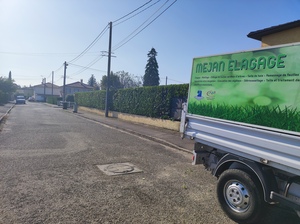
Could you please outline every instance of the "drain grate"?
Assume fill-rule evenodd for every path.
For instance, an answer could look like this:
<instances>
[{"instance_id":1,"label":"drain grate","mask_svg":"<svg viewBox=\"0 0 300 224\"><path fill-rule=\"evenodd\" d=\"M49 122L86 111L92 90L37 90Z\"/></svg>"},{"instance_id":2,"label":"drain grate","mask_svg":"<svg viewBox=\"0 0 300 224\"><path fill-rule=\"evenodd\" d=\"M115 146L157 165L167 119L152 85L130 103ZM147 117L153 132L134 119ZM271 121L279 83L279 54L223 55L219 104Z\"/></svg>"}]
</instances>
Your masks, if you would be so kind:
<instances>
[{"instance_id":1,"label":"drain grate","mask_svg":"<svg viewBox=\"0 0 300 224\"><path fill-rule=\"evenodd\" d=\"M130 163L112 163L114 164L98 165L97 166L101 171L107 175L111 176L116 175L122 175L136 173L143 172L143 171L139 169L134 165Z\"/></svg>"}]
</instances>

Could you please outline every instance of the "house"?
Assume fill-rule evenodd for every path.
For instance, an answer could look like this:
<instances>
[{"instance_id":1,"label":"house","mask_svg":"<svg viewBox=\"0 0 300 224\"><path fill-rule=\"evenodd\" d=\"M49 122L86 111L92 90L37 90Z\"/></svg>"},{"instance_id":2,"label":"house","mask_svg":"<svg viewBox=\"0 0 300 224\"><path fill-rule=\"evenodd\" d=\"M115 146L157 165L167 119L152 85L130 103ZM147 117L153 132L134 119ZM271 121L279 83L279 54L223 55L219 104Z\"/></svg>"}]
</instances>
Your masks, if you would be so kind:
<instances>
[{"instance_id":1,"label":"house","mask_svg":"<svg viewBox=\"0 0 300 224\"><path fill-rule=\"evenodd\" d=\"M284 44L299 42L300 42L300 20L295 21L275 26L251 32L247 35L250 38L261 41L261 47L265 47Z\"/></svg>"},{"instance_id":2,"label":"house","mask_svg":"<svg viewBox=\"0 0 300 224\"><path fill-rule=\"evenodd\" d=\"M80 82L76 82L65 85L65 92L66 96L68 95L72 95L77 92L86 92L93 91L94 89L93 87L88 85L82 82L84 81L82 79ZM64 86L60 87L61 94L63 97L63 87Z\"/></svg>"},{"instance_id":3,"label":"house","mask_svg":"<svg viewBox=\"0 0 300 224\"><path fill-rule=\"evenodd\" d=\"M43 102L45 102L47 98L47 97L52 96L57 97L61 97L60 91L60 87L51 83L44 83L46 84L42 84L33 86L34 93L34 97L36 101Z\"/></svg>"}]
</instances>

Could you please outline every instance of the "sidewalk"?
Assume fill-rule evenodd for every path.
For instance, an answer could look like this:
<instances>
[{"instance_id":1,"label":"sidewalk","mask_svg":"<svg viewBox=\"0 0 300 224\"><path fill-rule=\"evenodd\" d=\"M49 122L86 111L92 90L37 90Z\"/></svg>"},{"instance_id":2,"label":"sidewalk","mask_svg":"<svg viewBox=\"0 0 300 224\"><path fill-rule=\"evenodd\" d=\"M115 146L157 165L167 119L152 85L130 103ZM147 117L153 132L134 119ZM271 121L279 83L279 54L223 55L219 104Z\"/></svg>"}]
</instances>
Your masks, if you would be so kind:
<instances>
[{"instance_id":1,"label":"sidewalk","mask_svg":"<svg viewBox=\"0 0 300 224\"><path fill-rule=\"evenodd\" d=\"M84 117L91 120L96 121L114 128L122 130L154 141L170 147L176 149L191 153L194 148L194 141L187 139L181 139L179 132L161 128L158 128L150 125L146 125L138 123L134 123L125 121L115 118L107 117L103 116L90 112L80 110L79 109L77 113L73 113L73 109L68 109L64 111L72 113L76 116Z\"/></svg>"}]
</instances>

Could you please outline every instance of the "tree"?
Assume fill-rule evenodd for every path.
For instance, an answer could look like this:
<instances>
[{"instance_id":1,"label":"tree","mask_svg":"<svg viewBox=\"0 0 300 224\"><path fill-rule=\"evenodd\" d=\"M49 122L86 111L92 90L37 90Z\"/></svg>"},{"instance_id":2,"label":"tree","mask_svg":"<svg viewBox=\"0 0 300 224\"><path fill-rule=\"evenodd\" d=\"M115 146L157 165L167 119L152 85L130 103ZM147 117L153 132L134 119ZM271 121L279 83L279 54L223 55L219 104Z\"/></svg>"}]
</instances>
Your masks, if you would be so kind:
<instances>
[{"instance_id":1,"label":"tree","mask_svg":"<svg viewBox=\"0 0 300 224\"><path fill-rule=\"evenodd\" d=\"M110 75L110 89L114 89L131 88L140 87L142 83L141 78L142 77L135 76L124 71L119 71L115 73L111 72ZM101 88L102 90L106 90L107 84L107 76L103 76L101 82Z\"/></svg>"},{"instance_id":2,"label":"tree","mask_svg":"<svg viewBox=\"0 0 300 224\"><path fill-rule=\"evenodd\" d=\"M94 87L95 83L96 85L96 80L93 74L92 74L88 81L88 85L92 87Z\"/></svg>"},{"instance_id":3,"label":"tree","mask_svg":"<svg viewBox=\"0 0 300 224\"><path fill-rule=\"evenodd\" d=\"M99 86L96 81L96 79L93 74L92 74L89 80L88 81L88 85L95 88L93 89L95 90L99 90Z\"/></svg>"},{"instance_id":4,"label":"tree","mask_svg":"<svg viewBox=\"0 0 300 224\"><path fill-rule=\"evenodd\" d=\"M119 76L115 74L111 71L109 78L110 78L109 83L110 84L109 87L110 90L114 90L123 88L123 85L121 84ZM102 78L101 82L100 86L101 84L101 90L106 90L107 86L107 77L105 74Z\"/></svg>"},{"instance_id":5,"label":"tree","mask_svg":"<svg viewBox=\"0 0 300 224\"><path fill-rule=\"evenodd\" d=\"M139 77L133 75L128 73L129 72L122 71L118 71L120 72L114 73L118 76L119 76L120 83L122 84L123 88L131 88L140 87L142 83Z\"/></svg>"},{"instance_id":6,"label":"tree","mask_svg":"<svg viewBox=\"0 0 300 224\"><path fill-rule=\"evenodd\" d=\"M158 86L160 82L159 74L158 69L159 67L156 59L157 53L155 49L153 48L152 48L147 55L148 57L148 61L146 65L145 73L143 79L143 86Z\"/></svg>"},{"instance_id":7,"label":"tree","mask_svg":"<svg viewBox=\"0 0 300 224\"><path fill-rule=\"evenodd\" d=\"M14 80L13 80L6 78L0 77L0 88L2 91L3 92L7 94L12 94L14 91L15 93L16 87L15 83L14 85Z\"/></svg>"},{"instance_id":8,"label":"tree","mask_svg":"<svg viewBox=\"0 0 300 224\"><path fill-rule=\"evenodd\" d=\"M14 84L14 80L11 79L11 75L10 74L10 78L6 78L0 77L0 104L6 103L10 98L10 97L16 90L16 85Z\"/></svg>"}]
</instances>

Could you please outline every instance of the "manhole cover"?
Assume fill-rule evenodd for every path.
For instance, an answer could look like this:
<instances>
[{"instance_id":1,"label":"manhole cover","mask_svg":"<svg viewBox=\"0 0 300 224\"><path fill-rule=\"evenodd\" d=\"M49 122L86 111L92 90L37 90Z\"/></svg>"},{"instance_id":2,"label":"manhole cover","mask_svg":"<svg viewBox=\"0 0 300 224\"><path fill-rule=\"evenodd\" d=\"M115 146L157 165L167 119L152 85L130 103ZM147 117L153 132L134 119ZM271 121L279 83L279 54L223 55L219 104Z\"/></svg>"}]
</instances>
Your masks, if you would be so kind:
<instances>
[{"instance_id":1,"label":"manhole cover","mask_svg":"<svg viewBox=\"0 0 300 224\"><path fill-rule=\"evenodd\" d=\"M142 172L143 171L137 168L137 167L130 163L113 163L115 164L97 165L97 166L99 169L107 175L111 175L109 176L116 175L120 175L136 173Z\"/></svg>"}]
</instances>

